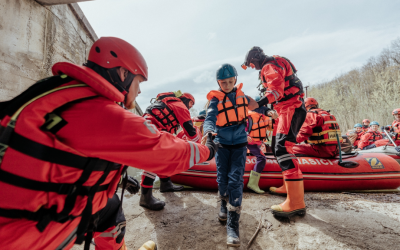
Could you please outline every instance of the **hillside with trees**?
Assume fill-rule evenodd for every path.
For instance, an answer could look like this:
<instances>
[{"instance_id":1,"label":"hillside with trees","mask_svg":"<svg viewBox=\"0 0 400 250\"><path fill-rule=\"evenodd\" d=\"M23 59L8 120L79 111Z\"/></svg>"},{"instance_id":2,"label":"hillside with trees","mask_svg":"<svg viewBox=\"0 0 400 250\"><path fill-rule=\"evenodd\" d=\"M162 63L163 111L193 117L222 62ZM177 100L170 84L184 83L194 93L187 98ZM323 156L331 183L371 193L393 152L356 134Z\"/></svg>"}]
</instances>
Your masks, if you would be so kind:
<instances>
[{"instance_id":1,"label":"hillside with trees","mask_svg":"<svg viewBox=\"0 0 400 250\"><path fill-rule=\"evenodd\" d=\"M314 85L308 90L308 96L316 98L323 109L331 111L336 117L340 124L342 133L353 128L355 123L359 123L366 118L372 121L378 121L380 125L387 125L392 123L393 119L391 112L396 108L400 108L400 37L392 42L390 47L383 50L380 55L370 58L366 64L359 68L354 69L335 78L333 80Z\"/></svg>"}]
</instances>

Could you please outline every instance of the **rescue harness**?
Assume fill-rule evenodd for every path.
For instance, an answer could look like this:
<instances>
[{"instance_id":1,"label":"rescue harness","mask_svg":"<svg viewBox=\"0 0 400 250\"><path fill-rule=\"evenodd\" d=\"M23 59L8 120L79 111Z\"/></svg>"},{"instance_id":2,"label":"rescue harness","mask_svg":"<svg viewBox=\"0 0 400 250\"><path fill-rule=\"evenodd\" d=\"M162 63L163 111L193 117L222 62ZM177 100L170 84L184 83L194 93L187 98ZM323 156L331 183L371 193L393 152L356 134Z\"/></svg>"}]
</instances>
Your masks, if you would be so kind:
<instances>
[{"instance_id":1,"label":"rescue harness","mask_svg":"<svg viewBox=\"0 0 400 250\"><path fill-rule=\"evenodd\" d=\"M183 102L179 97L181 95L179 90L177 93L173 92L167 92L158 94L154 103L153 103L147 108L145 112L155 118L158 122L164 126L166 131L173 134L176 133L180 126L179 122L174 113L172 109L168 106L168 102L178 101ZM155 113L154 110L158 110L160 112Z\"/></svg>"},{"instance_id":2,"label":"rescue harness","mask_svg":"<svg viewBox=\"0 0 400 250\"><path fill-rule=\"evenodd\" d=\"M304 93L303 86L301 80L297 77L296 72L297 74L297 70L290 60L284 57L274 56L267 62L263 65L271 64L276 66L283 70L284 68L277 62L276 58L281 58L288 62L292 71L291 75L284 78L285 82L289 81L289 86L285 87L284 90L284 95L280 100L279 98L279 102L283 102L288 100L298 95L303 95ZM260 78L264 86L267 82L265 78L261 74L262 70L259 71L260 74ZM286 66L284 63L284 65L286 72L290 72ZM265 88L260 91L263 92L269 91ZM277 97L276 99L276 105L278 102ZM270 92L273 93L275 97L276 96L274 92Z\"/></svg>"}]
</instances>

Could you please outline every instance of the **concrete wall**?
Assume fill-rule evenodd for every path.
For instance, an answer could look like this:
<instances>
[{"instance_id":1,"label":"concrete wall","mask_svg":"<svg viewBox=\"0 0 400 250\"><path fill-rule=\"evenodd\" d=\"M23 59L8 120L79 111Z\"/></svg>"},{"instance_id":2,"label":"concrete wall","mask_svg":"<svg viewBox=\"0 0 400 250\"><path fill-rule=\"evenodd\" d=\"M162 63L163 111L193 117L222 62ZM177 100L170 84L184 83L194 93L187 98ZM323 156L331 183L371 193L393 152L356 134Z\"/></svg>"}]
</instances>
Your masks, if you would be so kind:
<instances>
[{"instance_id":1,"label":"concrete wall","mask_svg":"<svg viewBox=\"0 0 400 250\"><path fill-rule=\"evenodd\" d=\"M54 63L64 61L80 64L85 62L91 46L97 38L95 33L81 10L77 4L71 4L44 6L33 0L0 0L0 102L11 99L26 89L31 85L38 80L51 75L51 68ZM140 113L140 106L135 113Z\"/></svg>"}]
</instances>

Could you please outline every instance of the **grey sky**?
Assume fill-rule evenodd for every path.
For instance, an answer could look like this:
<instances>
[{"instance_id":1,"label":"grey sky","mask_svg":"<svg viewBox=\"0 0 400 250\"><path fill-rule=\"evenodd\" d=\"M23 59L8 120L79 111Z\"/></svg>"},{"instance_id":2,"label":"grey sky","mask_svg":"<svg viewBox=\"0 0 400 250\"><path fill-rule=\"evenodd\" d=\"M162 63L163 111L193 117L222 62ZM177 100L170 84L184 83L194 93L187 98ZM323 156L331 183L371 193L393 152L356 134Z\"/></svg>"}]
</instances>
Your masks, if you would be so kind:
<instances>
[{"instance_id":1,"label":"grey sky","mask_svg":"<svg viewBox=\"0 0 400 250\"><path fill-rule=\"evenodd\" d=\"M206 102L206 95L210 90L218 88L215 78L215 71L221 63L232 63L239 73L238 82L244 82L244 92L251 96L257 95L258 73L250 69L245 71L240 67L247 51L253 46L261 46L267 55L280 55L289 58L299 70L298 74L304 85L314 84L329 79L363 64L369 57L377 55L381 50L389 45L391 41L400 36L400 1L340 1L271 1L203 0L199 1L185 0L99 0L95 1L79 3L98 36L116 36L128 41L141 51L147 62L149 69L149 81L141 84L142 93L137 100L143 110L149 105L149 100L160 92L180 90L192 93L196 99L195 108L200 110Z\"/></svg>"}]
</instances>

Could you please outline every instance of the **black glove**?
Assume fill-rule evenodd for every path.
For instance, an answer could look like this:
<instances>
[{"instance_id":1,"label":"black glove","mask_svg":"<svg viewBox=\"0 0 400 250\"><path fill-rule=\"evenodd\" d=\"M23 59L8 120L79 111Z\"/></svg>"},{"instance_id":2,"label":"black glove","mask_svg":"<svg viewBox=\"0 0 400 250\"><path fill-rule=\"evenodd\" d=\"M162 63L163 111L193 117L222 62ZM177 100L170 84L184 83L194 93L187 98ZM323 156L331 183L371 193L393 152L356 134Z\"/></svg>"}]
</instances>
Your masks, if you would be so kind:
<instances>
[{"instance_id":1,"label":"black glove","mask_svg":"<svg viewBox=\"0 0 400 250\"><path fill-rule=\"evenodd\" d=\"M212 135L213 134L209 133L207 135L207 140L205 146L207 146L209 148L210 152L209 158L206 160L208 161L212 159L215 155L218 150L218 145L213 142Z\"/></svg>"},{"instance_id":2,"label":"black glove","mask_svg":"<svg viewBox=\"0 0 400 250\"><path fill-rule=\"evenodd\" d=\"M257 102L259 106L260 107L268 104L269 102L268 98L266 98L265 96L263 97Z\"/></svg>"},{"instance_id":3,"label":"black glove","mask_svg":"<svg viewBox=\"0 0 400 250\"><path fill-rule=\"evenodd\" d=\"M140 188L139 181L132 177L128 175L126 187L126 190L131 194L136 194L139 190Z\"/></svg>"},{"instance_id":4,"label":"black glove","mask_svg":"<svg viewBox=\"0 0 400 250\"><path fill-rule=\"evenodd\" d=\"M395 150L398 152L400 152L400 148L399 147L395 147Z\"/></svg>"}]
</instances>

